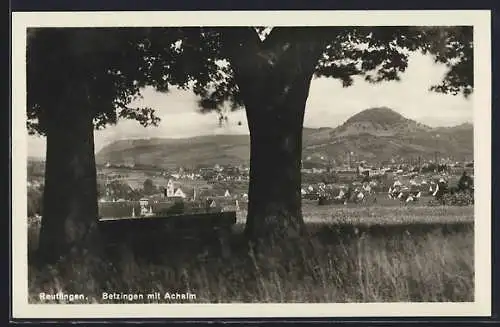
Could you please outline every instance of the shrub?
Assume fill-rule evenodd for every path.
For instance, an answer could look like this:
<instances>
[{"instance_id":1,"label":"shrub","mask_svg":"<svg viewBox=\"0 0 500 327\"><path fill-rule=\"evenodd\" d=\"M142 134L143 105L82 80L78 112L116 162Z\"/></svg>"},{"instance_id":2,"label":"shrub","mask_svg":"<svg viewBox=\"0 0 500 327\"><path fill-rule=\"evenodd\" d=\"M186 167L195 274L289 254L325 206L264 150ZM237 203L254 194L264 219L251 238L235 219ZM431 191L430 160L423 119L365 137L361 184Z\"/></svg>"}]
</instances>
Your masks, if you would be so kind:
<instances>
[{"instance_id":1,"label":"shrub","mask_svg":"<svg viewBox=\"0 0 500 327\"><path fill-rule=\"evenodd\" d=\"M467 206L474 205L474 196L473 192L459 192L451 194L451 193L444 194L440 200L434 199L430 200L429 203L430 206L446 205L451 206Z\"/></svg>"},{"instance_id":2,"label":"shrub","mask_svg":"<svg viewBox=\"0 0 500 327\"><path fill-rule=\"evenodd\" d=\"M472 192L457 192L459 193L449 194L445 194L443 197L443 203L446 205L460 206L464 206L473 205L474 203L474 196Z\"/></svg>"},{"instance_id":3,"label":"shrub","mask_svg":"<svg viewBox=\"0 0 500 327\"><path fill-rule=\"evenodd\" d=\"M43 194L40 190L32 188L28 188L27 201L27 211L28 217L32 217L36 215L37 214L41 214L42 212L43 198Z\"/></svg>"},{"instance_id":4,"label":"shrub","mask_svg":"<svg viewBox=\"0 0 500 327\"><path fill-rule=\"evenodd\" d=\"M184 202L175 202L171 207L161 212L167 215L177 214L181 214L185 212L185 206Z\"/></svg>"}]
</instances>

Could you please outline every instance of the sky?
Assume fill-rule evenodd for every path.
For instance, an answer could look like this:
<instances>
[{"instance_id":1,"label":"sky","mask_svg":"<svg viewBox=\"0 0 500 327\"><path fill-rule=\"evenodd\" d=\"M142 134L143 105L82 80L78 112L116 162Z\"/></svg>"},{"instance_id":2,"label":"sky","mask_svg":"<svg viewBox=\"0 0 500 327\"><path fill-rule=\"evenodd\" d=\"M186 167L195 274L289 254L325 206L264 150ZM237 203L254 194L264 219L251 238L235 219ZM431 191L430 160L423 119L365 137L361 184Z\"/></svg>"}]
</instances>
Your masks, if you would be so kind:
<instances>
[{"instance_id":1,"label":"sky","mask_svg":"<svg viewBox=\"0 0 500 327\"><path fill-rule=\"evenodd\" d=\"M431 85L439 83L446 71L446 67L434 63L430 57L415 54L410 56L408 68L401 76L401 81L372 84L357 79L352 87L344 88L338 80L323 78L313 79L306 107L304 126L316 128L323 127L336 127L353 115L365 109L384 106L392 109L406 117L431 126L452 126L473 121L473 95L468 100L459 95L455 96L436 93L428 90ZM95 147L97 152L104 146L118 139L147 138L182 138L200 135L223 134L249 134L244 109L229 114L227 123L220 128L216 114L201 114L197 112L197 98L192 92L174 89L167 93L159 93L151 89L145 89L141 100L133 105L153 107L161 120L158 127L143 128L138 122L122 120L115 125L95 132ZM28 136L28 156L45 158L45 138L32 136Z\"/></svg>"}]
</instances>

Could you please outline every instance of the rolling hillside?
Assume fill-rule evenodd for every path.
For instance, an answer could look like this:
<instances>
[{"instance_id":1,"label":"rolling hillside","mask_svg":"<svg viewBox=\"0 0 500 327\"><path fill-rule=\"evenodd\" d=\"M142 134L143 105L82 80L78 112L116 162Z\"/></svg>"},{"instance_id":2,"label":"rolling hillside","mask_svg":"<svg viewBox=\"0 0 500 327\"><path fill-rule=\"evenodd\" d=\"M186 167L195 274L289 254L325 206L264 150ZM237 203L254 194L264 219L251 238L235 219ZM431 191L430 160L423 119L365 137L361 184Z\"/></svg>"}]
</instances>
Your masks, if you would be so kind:
<instances>
[{"instance_id":1,"label":"rolling hillside","mask_svg":"<svg viewBox=\"0 0 500 327\"><path fill-rule=\"evenodd\" d=\"M249 161L249 137L246 135L216 135L212 136L200 136L192 138L180 139L152 139L130 140L119 140L103 148L96 156L96 160L98 164L104 164L107 162L114 164L128 164L132 163L144 165L152 165L165 168L179 166L179 165L188 166L199 164L213 165L217 163L222 164L239 164Z\"/></svg>"},{"instance_id":2,"label":"rolling hillside","mask_svg":"<svg viewBox=\"0 0 500 327\"><path fill-rule=\"evenodd\" d=\"M311 160L322 157L329 160L344 161L348 152L353 152L359 160L384 161L399 157L408 158L433 158L436 152L441 156L457 158L456 160L473 160L473 125L467 124L445 128L433 128L407 118L388 108L371 108L363 111L353 116L336 128L303 128L303 158ZM119 140L103 148L96 156L98 165L108 162L115 164L134 163L144 165L153 165L166 168L180 165L189 166L200 164L212 165L216 163L223 164L234 164L247 163L249 159L249 137L245 135L215 135L181 139L161 139Z\"/></svg>"},{"instance_id":3,"label":"rolling hillside","mask_svg":"<svg viewBox=\"0 0 500 327\"><path fill-rule=\"evenodd\" d=\"M394 158L433 158L436 152L439 156L456 158L458 160L471 160L473 156L473 124L463 124L458 126L446 128L442 127L433 128L407 118L388 108L374 108L365 110L349 118L345 123L330 131L329 138L319 139L307 139L304 143L304 154L309 155L316 153L321 153L335 160L344 160L348 152L353 152L358 160L385 161Z\"/></svg>"}]
</instances>

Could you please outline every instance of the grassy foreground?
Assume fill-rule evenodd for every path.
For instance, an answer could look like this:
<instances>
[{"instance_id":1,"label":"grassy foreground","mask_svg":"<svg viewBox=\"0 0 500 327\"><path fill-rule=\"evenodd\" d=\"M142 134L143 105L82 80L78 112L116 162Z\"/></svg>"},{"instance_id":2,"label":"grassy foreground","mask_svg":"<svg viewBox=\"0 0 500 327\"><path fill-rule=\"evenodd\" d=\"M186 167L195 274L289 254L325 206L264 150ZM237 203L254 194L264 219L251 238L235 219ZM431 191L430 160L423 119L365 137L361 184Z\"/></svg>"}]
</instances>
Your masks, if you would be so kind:
<instances>
[{"instance_id":1,"label":"grassy foreground","mask_svg":"<svg viewBox=\"0 0 500 327\"><path fill-rule=\"evenodd\" d=\"M54 294L58 292L82 294L86 297L78 303L214 302L218 303L241 302L422 302L474 301L474 253L473 208L403 208L397 209L375 208L350 208L341 210L322 208L315 212L305 208L305 215L311 237L293 250L293 257L271 248L264 256L256 256L241 244L242 223L238 223L228 245L222 249L199 242L167 236L162 241L162 256L151 260L128 249L121 249L118 255L110 256L104 252L99 256L74 256L57 265L40 269L29 263L29 303L40 303L40 292ZM102 292L144 294L144 299L103 300ZM165 299L162 295L169 292L188 293L196 295L195 300ZM30 251L36 248L38 223L32 223L29 230ZM147 299L146 293L160 292L161 299Z\"/></svg>"}]
</instances>

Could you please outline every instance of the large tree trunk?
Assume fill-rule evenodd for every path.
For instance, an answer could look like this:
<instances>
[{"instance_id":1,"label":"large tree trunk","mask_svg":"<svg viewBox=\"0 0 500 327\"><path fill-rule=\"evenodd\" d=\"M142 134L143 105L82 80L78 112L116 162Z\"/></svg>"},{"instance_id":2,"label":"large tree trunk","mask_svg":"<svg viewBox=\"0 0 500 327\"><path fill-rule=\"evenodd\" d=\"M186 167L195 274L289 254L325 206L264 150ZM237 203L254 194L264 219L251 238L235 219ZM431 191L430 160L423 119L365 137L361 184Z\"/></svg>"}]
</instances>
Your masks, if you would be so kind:
<instances>
[{"instance_id":1,"label":"large tree trunk","mask_svg":"<svg viewBox=\"0 0 500 327\"><path fill-rule=\"evenodd\" d=\"M323 50L322 43L314 41L300 30L289 30L277 32L263 43L255 39L250 39L245 35L253 35L247 30L235 30L227 34L228 39L232 37L237 39L246 38L246 46L228 49L236 80L244 102L249 126L251 143L249 197L248 211L245 235L255 245L263 243L275 245L282 249L294 239L304 234L305 226L301 210L301 178L302 132L305 107L311 81L317 61Z\"/></svg>"},{"instance_id":2,"label":"large tree trunk","mask_svg":"<svg viewBox=\"0 0 500 327\"><path fill-rule=\"evenodd\" d=\"M96 170L94 150L93 117L81 92L70 92L61 98L63 98L47 120L47 147L45 181L42 222L39 241L39 258L42 263L53 263L66 254L74 247L81 245L91 226L98 216Z\"/></svg>"},{"instance_id":3,"label":"large tree trunk","mask_svg":"<svg viewBox=\"0 0 500 327\"><path fill-rule=\"evenodd\" d=\"M301 236L304 231L304 223L301 210L301 173L302 141L302 131L304 112L311 77L301 79L294 83L285 98L270 106L279 95L269 98L259 97L262 107L266 107L270 110L264 110L253 107L247 107L249 122L251 143L249 197L248 214L245 232L249 239L255 243L259 240L277 242Z\"/></svg>"}]
</instances>

